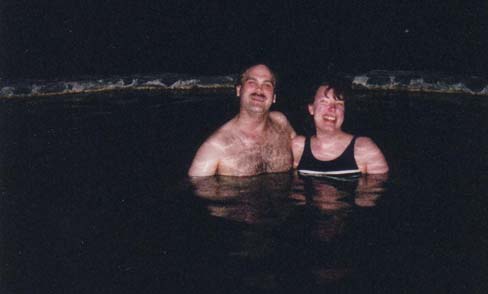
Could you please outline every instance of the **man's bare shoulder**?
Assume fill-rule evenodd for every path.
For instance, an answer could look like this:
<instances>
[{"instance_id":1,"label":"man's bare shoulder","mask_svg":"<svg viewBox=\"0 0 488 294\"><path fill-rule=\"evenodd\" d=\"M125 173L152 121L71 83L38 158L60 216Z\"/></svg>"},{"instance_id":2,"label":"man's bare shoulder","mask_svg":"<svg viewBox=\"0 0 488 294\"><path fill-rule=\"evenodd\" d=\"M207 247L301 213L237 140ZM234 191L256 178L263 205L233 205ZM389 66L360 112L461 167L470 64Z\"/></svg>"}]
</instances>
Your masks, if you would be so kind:
<instances>
[{"instance_id":1,"label":"man's bare shoulder","mask_svg":"<svg viewBox=\"0 0 488 294\"><path fill-rule=\"evenodd\" d=\"M277 111L273 111L269 113L269 116L272 121L279 124L287 124L289 123L287 117L281 112Z\"/></svg>"},{"instance_id":2,"label":"man's bare shoulder","mask_svg":"<svg viewBox=\"0 0 488 294\"><path fill-rule=\"evenodd\" d=\"M280 128L284 130L288 133L289 133L290 137L293 138L297 135L287 118L284 114L278 111L273 111L269 113L269 116L272 122L274 123Z\"/></svg>"},{"instance_id":3,"label":"man's bare shoulder","mask_svg":"<svg viewBox=\"0 0 488 294\"><path fill-rule=\"evenodd\" d=\"M194 158L188 173L191 176L210 176L216 174L218 171L220 162L226 155L226 151L228 150L228 146L232 144L232 131L231 133L232 125L229 121L217 130L205 140L198 150Z\"/></svg>"}]
</instances>

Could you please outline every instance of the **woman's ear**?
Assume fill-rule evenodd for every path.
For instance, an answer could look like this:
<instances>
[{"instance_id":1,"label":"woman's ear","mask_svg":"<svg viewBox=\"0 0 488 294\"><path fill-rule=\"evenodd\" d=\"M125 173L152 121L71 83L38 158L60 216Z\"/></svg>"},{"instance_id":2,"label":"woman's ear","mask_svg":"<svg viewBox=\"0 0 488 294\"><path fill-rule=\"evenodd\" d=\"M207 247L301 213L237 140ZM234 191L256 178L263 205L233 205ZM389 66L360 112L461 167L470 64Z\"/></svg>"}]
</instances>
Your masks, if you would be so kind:
<instances>
[{"instance_id":1,"label":"woman's ear","mask_svg":"<svg viewBox=\"0 0 488 294\"><path fill-rule=\"evenodd\" d=\"M314 111L313 106L314 105L308 104L308 110L311 116L312 115L313 116L314 115Z\"/></svg>"}]
</instances>

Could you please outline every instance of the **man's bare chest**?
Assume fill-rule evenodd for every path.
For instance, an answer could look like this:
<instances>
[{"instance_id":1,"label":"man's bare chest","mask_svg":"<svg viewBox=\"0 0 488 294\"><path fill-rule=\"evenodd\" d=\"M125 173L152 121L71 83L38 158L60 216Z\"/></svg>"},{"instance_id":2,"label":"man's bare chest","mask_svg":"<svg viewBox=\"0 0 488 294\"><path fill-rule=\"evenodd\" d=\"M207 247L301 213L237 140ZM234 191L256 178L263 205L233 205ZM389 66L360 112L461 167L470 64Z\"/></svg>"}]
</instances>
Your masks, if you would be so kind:
<instances>
[{"instance_id":1,"label":"man's bare chest","mask_svg":"<svg viewBox=\"0 0 488 294\"><path fill-rule=\"evenodd\" d=\"M260 143L244 142L237 140L227 150L219 165L219 173L233 175L253 175L267 173L283 172L289 170L292 164L292 157L290 141L286 136L276 136L268 141L270 142Z\"/></svg>"}]
</instances>

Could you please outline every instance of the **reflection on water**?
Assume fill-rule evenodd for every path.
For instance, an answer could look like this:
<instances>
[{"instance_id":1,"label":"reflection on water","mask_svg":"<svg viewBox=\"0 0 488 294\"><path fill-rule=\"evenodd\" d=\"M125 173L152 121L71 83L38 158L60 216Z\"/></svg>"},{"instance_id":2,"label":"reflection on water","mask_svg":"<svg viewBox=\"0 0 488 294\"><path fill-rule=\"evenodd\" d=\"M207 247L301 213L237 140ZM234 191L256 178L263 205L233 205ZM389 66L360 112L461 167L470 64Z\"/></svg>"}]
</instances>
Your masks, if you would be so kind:
<instances>
[{"instance_id":1,"label":"reflection on water","mask_svg":"<svg viewBox=\"0 0 488 294\"><path fill-rule=\"evenodd\" d=\"M238 177L218 176L198 178L193 178L192 183L194 187L195 194L202 198L209 200L207 207L211 215L225 218L230 220L243 222L251 224L274 222L284 217L289 209L288 196L292 182L292 178L290 174L286 173L280 173L251 177Z\"/></svg>"},{"instance_id":2,"label":"reflection on water","mask_svg":"<svg viewBox=\"0 0 488 294\"><path fill-rule=\"evenodd\" d=\"M280 219L288 209L286 205L306 205L317 209L326 215L345 213L353 206L362 207L373 207L384 191L384 183L387 179L387 175L364 175L356 179L345 181L339 181L325 178L303 177L296 174L280 173L249 177L230 177L226 176L196 177L191 179L195 195L208 200L207 206L211 215L247 223L262 223L267 220Z\"/></svg>"},{"instance_id":3,"label":"reflection on water","mask_svg":"<svg viewBox=\"0 0 488 294\"><path fill-rule=\"evenodd\" d=\"M318 219L312 232L318 238L322 240L328 241L338 237L343 232L349 216L354 206L359 207L373 207L384 191L383 185L388 176L384 175L364 175L359 178L349 181L328 180L324 178L302 177L297 182L297 187L296 192L292 195L296 199L300 199L327 217Z\"/></svg>"},{"instance_id":4,"label":"reflection on water","mask_svg":"<svg viewBox=\"0 0 488 294\"><path fill-rule=\"evenodd\" d=\"M219 176L191 178L194 194L203 200L210 215L218 218L250 225L241 234L241 243L228 253L229 257L263 261L279 257L279 263L283 262L283 256L288 256L291 261L292 268L287 269L287 275L294 275L294 267L298 267L301 275L305 274L313 285L322 285L341 280L354 272L355 262L344 252L337 254L338 248L330 249L337 245L330 242L342 239L352 231L348 224L355 221L353 211L374 207L383 194L386 176L364 176L351 180L345 181L299 176L295 173L283 173L246 177L235 177ZM243 281L249 286L261 288L273 288L284 277L279 274L283 269L270 271L268 266L268 270L255 273L246 273Z\"/></svg>"}]
</instances>

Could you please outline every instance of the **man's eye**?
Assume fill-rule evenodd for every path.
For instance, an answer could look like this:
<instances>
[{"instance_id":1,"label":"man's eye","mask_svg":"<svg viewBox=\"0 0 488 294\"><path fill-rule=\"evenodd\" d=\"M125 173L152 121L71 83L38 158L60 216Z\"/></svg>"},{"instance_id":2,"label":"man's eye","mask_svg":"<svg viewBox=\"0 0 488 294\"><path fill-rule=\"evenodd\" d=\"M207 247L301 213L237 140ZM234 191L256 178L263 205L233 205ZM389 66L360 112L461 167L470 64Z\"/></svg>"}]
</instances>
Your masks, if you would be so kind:
<instances>
[{"instance_id":1,"label":"man's eye","mask_svg":"<svg viewBox=\"0 0 488 294\"><path fill-rule=\"evenodd\" d=\"M274 88L273 84L265 84L262 86L266 89L269 89L270 90Z\"/></svg>"}]
</instances>

